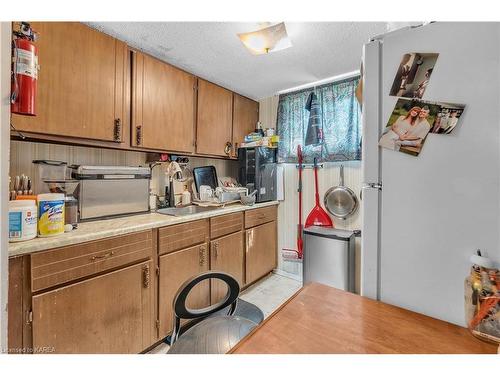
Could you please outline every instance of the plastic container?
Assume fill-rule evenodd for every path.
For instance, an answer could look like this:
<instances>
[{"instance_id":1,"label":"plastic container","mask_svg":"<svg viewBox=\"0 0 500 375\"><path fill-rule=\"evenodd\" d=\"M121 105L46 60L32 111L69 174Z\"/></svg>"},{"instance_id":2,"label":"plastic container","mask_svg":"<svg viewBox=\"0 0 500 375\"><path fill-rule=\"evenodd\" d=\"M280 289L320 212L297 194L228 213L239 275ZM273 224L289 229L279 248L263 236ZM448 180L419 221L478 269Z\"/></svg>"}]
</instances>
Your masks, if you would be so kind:
<instances>
[{"instance_id":1,"label":"plastic container","mask_svg":"<svg viewBox=\"0 0 500 375\"><path fill-rule=\"evenodd\" d=\"M78 201L74 196L70 195L66 195L65 198L65 224L70 224L74 230L78 225L79 216L78 218Z\"/></svg>"},{"instance_id":2,"label":"plastic container","mask_svg":"<svg viewBox=\"0 0 500 375\"><path fill-rule=\"evenodd\" d=\"M48 160L33 160L33 163L38 166L38 178L35 185L36 193L49 193L49 188L48 181L62 181L68 179L67 172L67 162Z\"/></svg>"},{"instance_id":3,"label":"plastic container","mask_svg":"<svg viewBox=\"0 0 500 375\"><path fill-rule=\"evenodd\" d=\"M55 236L64 233L65 219L65 194L49 193L47 194L40 194L37 196L38 200L38 233L40 237Z\"/></svg>"},{"instance_id":4,"label":"plastic container","mask_svg":"<svg viewBox=\"0 0 500 375\"><path fill-rule=\"evenodd\" d=\"M37 235L37 208L35 200L14 200L9 202L9 242L15 242L29 240L35 238Z\"/></svg>"},{"instance_id":5,"label":"plastic container","mask_svg":"<svg viewBox=\"0 0 500 375\"><path fill-rule=\"evenodd\" d=\"M181 199L182 205L189 205L191 202L191 194L186 188L182 194L182 198Z\"/></svg>"},{"instance_id":6,"label":"plastic container","mask_svg":"<svg viewBox=\"0 0 500 375\"><path fill-rule=\"evenodd\" d=\"M36 202L37 200L37 196L35 195L18 195L17 197L16 195L16 200L31 200Z\"/></svg>"}]
</instances>

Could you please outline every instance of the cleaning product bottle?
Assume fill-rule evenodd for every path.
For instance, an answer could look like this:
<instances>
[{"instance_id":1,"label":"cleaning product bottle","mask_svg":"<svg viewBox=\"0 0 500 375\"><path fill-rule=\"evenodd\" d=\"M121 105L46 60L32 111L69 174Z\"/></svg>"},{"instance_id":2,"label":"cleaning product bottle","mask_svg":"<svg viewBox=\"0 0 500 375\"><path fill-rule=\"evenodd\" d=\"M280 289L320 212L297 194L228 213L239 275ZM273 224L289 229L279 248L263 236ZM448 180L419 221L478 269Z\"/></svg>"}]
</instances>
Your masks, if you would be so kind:
<instances>
[{"instance_id":1,"label":"cleaning product bottle","mask_svg":"<svg viewBox=\"0 0 500 375\"><path fill-rule=\"evenodd\" d=\"M38 233L40 237L45 237L58 235L64 233L65 219L65 195L58 193L49 193L45 194L40 194L37 196L38 206Z\"/></svg>"}]
</instances>

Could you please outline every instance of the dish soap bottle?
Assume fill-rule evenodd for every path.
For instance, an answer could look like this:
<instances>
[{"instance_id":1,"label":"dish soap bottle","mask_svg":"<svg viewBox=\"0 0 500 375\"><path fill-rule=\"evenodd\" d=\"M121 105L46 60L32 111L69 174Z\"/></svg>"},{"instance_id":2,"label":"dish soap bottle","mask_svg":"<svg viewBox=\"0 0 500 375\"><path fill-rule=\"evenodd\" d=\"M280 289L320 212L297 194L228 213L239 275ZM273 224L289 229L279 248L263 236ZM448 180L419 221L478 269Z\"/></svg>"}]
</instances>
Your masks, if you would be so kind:
<instances>
[{"instance_id":1,"label":"dish soap bottle","mask_svg":"<svg viewBox=\"0 0 500 375\"><path fill-rule=\"evenodd\" d=\"M187 187L184 187L184 192L183 190L181 201L183 206L185 205L189 205L191 202L191 194L188 190Z\"/></svg>"}]
</instances>

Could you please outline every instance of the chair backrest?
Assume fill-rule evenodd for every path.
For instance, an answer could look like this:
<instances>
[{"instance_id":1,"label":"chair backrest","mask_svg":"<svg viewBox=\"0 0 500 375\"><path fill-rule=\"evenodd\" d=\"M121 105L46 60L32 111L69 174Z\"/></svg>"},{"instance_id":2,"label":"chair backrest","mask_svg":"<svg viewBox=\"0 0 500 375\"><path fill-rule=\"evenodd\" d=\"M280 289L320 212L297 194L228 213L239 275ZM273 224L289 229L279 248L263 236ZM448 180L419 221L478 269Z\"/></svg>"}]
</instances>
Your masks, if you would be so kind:
<instances>
[{"instance_id":1,"label":"chair backrest","mask_svg":"<svg viewBox=\"0 0 500 375\"><path fill-rule=\"evenodd\" d=\"M237 280L227 273L216 271L209 271L195 276L183 283L177 292L173 300L173 310L174 314L173 329L171 340L171 345L175 342L179 336L181 319L198 319L206 317L227 307L231 306L227 315L232 315L236 309L236 305L240 290ZM215 304L199 309L191 309L186 306L186 300L191 290L199 283L208 279L218 279L226 283L228 287L228 291L223 299Z\"/></svg>"}]
</instances>

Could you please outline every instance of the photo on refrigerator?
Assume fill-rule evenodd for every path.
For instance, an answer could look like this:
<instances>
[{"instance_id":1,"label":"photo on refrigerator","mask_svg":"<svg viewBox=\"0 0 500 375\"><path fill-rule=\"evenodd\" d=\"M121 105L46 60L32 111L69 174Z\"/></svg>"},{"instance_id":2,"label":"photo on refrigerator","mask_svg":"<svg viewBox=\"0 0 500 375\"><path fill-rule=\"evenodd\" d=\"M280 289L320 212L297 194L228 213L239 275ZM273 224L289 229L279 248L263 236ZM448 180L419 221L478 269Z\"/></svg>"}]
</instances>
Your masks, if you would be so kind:
<instances>
[{"instance_id":1,"label":"photo on refrigerator","mask_svg":"<svg viewBox=\"0 0 500 375\"><path fill-rule=\"evenodd\" d=\"M439 54L437 53L409 53L404 54L399 65L389 94L392 96L422 99L425 91L430 81L431 76Z\"/></svg>"},{"instance_id":2,"label":"photo on refrigerator","mask_svg":"<svg viewBox=\"0 0 500 375\"><path fill-rule=\"evenodd\" d=\"M409 154L414 156L418 156L422 149L427 136L430 133L447 134L451 133L458 123L458 119L463 113L465 106L460 104L455 104L439 102L422 101L420 100L400 98L398 99L382 135L379 141L379 145L384 148Z\"/></svg>"},{"instance_id":3,"label":"photo on refrigerator","mask_svg":"<svg viewBox=\"0 0 500 375\"><path fill-rule=\"evenodd\" d=\"M451 134L458 124L459 120L463 113L465 107L464 105L447 103L439 103L441 108L437 115L433 126L430 132L436 134Z\"/></svg>"},{"instance_id":4,"label":"photo on refrigerator","mask_svg":"<svg viewBox=\"0 0 500 375\"><path fill-rule=\"evenodd\" d=\"M415 100L400 98L397 102L379 142L379 146L392 150L407 153L416 156L420 153L427 135L432 128L437 114L441 108L437 103L424 102Z\"/></svg>"}]
</instances>

